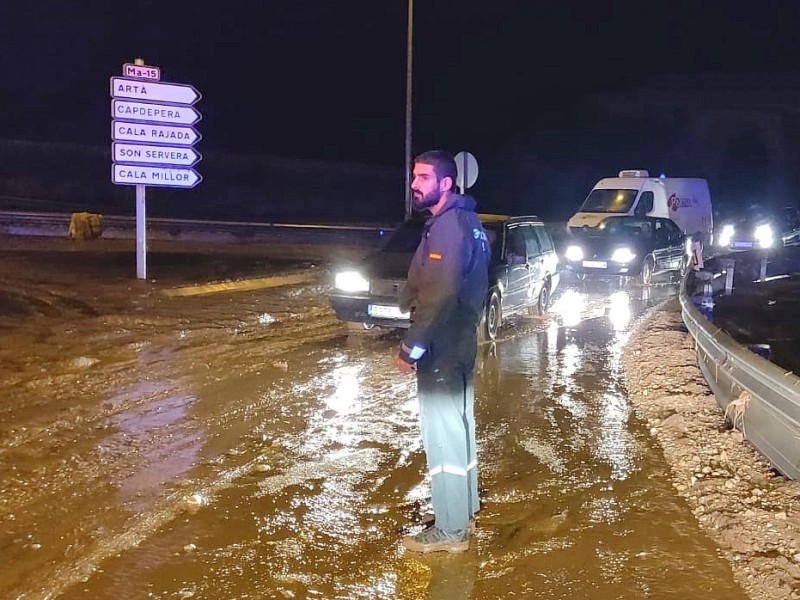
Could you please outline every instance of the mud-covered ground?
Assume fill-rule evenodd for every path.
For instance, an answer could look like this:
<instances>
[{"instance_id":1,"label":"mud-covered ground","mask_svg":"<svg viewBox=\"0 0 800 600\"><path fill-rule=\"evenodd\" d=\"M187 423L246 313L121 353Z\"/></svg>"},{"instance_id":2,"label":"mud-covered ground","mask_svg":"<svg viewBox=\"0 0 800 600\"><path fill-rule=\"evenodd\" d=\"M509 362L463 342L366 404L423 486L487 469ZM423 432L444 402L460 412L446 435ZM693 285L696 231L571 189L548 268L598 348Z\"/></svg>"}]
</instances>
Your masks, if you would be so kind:
<instances>
[{"instance_id":1,"label":"mud-covered ground","mask_svg":"<svg viewBox=\"0 0 800 600\"><path fill-rule=\"evenodd\" d=\"M702 527L718 545L731 565L738 581L754 600L800 599L800 482L791 481L777 473L746 440L743 433L730 427L696 364L693 341L683 325L678 300L671 300L654 312L650 320L643 323L630 341L622 361L631 403L636 413L647 421L661 446L672 473L673 485L689 504Z\"/></svg>"},{"instance_id":2,"label":"mud-covered ground","mask_svg":"<svg viewBox=\"0 0 800 600\"><path fill-rule=\"evenodd\" d=\"M695 597L730 600L743 597L727 563L754 600L792 598L797 566L798 486L775 476L738 434L730 434L696 366L689 338L675 306L660 299L674 295L673 287L564 289L546 319L520 321L480 353L476 389L483 505L473 550L461 557L411 557L399 549L399 535L417 524L428 503L411 380L399 379L391 364L397 341L392 335L350 343L327 305L325 264L341 249L298 248L242 247L220 252L197 246L163 246L153 253L149 280L136 282L131 243L105 239L93 246L0 237L0 495L0 598L226 598L305 597L456 600L512 597L620 599ZM665 462L646 421L664 447Z\"/></svg>"}]
</instances>

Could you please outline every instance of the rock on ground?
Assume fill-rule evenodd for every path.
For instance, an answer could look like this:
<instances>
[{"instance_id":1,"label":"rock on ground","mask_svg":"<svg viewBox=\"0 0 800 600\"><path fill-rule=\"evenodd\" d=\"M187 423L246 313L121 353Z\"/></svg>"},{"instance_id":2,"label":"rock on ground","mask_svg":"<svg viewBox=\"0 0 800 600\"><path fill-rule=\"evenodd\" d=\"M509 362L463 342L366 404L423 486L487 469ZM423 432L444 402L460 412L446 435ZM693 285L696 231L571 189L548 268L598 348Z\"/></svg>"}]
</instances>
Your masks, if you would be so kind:
<instances>
[{"instance_id":1,"label":"rock on ground","mask_svg":"<svg viewBox=\"0 0 800 600\"><path fill-rule=\"evenodd\" d=\"M657 307L640 323L629 343L623 364L630 400L637 415L648 423L651 432L659 442L670 467L674 487L687 502L703 528L729 561L735 577L753 600L800 599L800 483L788 479L776 471L725 418L696 363L693 339L683 324L678 299L673 299Z\"/></svg>"}]
</instances>

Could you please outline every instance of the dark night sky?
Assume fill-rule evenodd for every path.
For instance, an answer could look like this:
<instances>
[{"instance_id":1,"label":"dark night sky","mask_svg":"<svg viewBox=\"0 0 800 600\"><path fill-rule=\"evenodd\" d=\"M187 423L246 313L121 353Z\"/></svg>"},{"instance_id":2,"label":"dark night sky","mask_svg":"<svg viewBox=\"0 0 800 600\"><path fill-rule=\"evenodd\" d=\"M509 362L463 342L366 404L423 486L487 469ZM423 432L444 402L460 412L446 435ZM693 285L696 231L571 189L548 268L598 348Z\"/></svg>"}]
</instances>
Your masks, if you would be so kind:
<instances>
[{"instance_id":1,"label":"dark night sky","mask_svg":"<svg viewBox=\"0 0 800 600\"><path fill-rule=\"evenodd\" d=\"M203 2L138 1L133 2L31 0L4 4L0 17L0 139L28 139L108 145L110 124L108 80L137 55L162 68L163 80L194 84L205 96L200 103L203 153L220 150L294 157L337 159L402 167L404 160L406 35L407 0L290 0ZM744 3L676 0L570 2L562 0L416 0L414 27L414 152L433 147L470 150L480 158L525 150L536 153L542 131L580 126L582 100L593 93L637 87L654 76L704 74L800 74L800 2L769 0Z\"/></svg>"}]
</instances>

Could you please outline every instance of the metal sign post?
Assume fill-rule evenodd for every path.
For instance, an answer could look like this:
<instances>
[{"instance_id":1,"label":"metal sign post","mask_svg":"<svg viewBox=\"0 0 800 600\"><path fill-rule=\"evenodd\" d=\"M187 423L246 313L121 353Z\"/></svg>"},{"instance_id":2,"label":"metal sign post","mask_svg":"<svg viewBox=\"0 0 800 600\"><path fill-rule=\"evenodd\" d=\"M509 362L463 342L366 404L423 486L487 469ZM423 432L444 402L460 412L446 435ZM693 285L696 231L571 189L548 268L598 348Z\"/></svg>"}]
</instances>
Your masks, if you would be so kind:
<instances>
[{"instance_id":1,"label":"metal sign post","mask_svg":"<svg viewBox=\"0 0 800 600\"><path fill-rule=\"evenodd\" d=\"M412 149L412 82L413 38L413 0L408 0L407 43L406 88L405 140L405 180L404 211L405 219L408 220L412 217L412 193L410 188L412 163L411 155Z\"/></svg>"},{"instance_id":2,"label":"metal sign post","mask_svg":"<svg viewBox=\"0 0 800 600\"><path fill-rule=\"evenodd\" d=\"M138 279L147 279L146 186L192 189L202 181L202 176L192 167L203 158L192 146L202 137L192 126L203 117L193 106L201 97L200 93L190 85L161 82L161 68L147 65L138 57L133 64L123 64L123 77L111 77L110 82L112 121L112 183L119 185L134 185L136 192L136 258Z\"/></svg>"},{"instance_id":3,"label":"metal sign post","mask_svg":"<svg viewBox=\"0 0 800 600\"><path fill-rule=\"evenodd\" d=\"M147 252L146 225L146 189L144 185L136 185L135 189L136 203L136 253L137 279L143 280L147 278L147 264L146 260ZM140 58L136 58L134 62L134 66L144 66L144 61ZM123 71L129 70L123 64ZM112 117L113 113L114 100L112 101ZM157 76L160 78L160 69Z\"/></svg>"},{"instance_id":4,"label":"metal sign post","mask_svg":"<svg viewBox=\"0 0 800 600\"><path fill-rule=\"evenodd\" d=\"M137 278L143 280L147 278L147 272L146 257L147 251L146 228L146 187L143 185L135 185L136 195L136 254Z\"/></svg>"}]
</instances>

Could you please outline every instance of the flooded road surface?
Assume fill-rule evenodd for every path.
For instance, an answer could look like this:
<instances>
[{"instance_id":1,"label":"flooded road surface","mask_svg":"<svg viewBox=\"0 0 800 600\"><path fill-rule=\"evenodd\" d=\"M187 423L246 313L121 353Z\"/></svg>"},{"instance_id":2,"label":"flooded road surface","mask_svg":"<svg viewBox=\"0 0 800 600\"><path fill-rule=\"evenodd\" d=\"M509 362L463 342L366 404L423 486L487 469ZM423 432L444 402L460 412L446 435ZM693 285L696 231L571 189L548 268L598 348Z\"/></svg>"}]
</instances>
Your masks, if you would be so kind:
<instances>
[{"instance_id":1,"label":"flooded road surface","mask_svg":"<svg viewBox=\"0 0 800 600\"><path fill-rule=\"evenodd\" d=\"M306 283L266 289L172 298L163 293L167 283L88 282L79 293L55 273L48 284L23 269L33 259L19 255L1 274L6 285L1 350L3 377L0 392L0 598L421 598L442 599L539 598L555 599L744 598L731 573L672 486L660 451L630 411L620 372L620 358L637 316L675 291L674 286L582 286L560 291L549 318L520 320L504 330L498 343L481 346L476 388L482 508L472 549L463 555L414 555L401 549L400 536L419 527L429 502L413 381L394 372L395 333L348 338L326 305L324 273L306 264L273 268L269 275L282 278L302 274Z\"/></svg>"}]
</instances>

